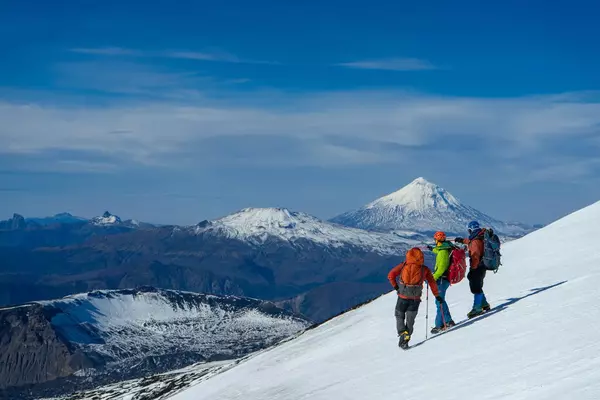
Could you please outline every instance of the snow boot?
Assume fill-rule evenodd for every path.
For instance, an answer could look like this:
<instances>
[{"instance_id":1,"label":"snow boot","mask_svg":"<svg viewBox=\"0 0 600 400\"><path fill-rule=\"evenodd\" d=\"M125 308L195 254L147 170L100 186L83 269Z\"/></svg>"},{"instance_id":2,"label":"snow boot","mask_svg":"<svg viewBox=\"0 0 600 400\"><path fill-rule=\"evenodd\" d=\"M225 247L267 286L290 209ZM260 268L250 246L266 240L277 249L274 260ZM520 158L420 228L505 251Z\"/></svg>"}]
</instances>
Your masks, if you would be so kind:
<instances>
[{"instance_id":1,"label":"snow boot","mask_svg":"<svg viewBox=\"0 0 600 400\"><path fill-rule=\"evenodd\" d=\"M446 329L449 328L453 327L457 324L453 321L449 321L445 326Z\"/></svg>"},{"instance_id":2,"label":"snow boot","mask_svg":"<svg viewBox=\"0 0 600 400\"><path fill-rule=\"evenodd\" d=\"M431 334L435 335L436 334L440 333L441 332L446 328L444 327L435 327L431 329Z\"/></svg>"},{"instance_id":3,"label":"snow boot","mask_svg":"<svg viewBox=\"0 0 600 400\"><path fill-rule=\"evenodd\" d=\"M398 336L400 337L399 342L399 347L405 350L409 347L408 343L410 339L410 334L409 336L408 331L404 331Z\"/></svg>"},{"instance_id":4,"label":"snow boot","mask_svg":"<svg viewBox=\"0 0 600 400\"><path fill-rule=\"evenodd\" d=\"M486 312L490 310L491 308L490 304L487 301L485 294L483 294L482 301L482 303L481 301L483 311Z\"/></svg>"},{"instance_id":5,"label":"snow boot","mask_svg":"<svg viewBox=\"0 0 600 400\"><path fill-rule=\"evenodd\" d=\"M467 315L468 318L471 319L484 313L484 310L480 308L479 309L475 308L473 308Z\"/></svg>"}]
</instances>

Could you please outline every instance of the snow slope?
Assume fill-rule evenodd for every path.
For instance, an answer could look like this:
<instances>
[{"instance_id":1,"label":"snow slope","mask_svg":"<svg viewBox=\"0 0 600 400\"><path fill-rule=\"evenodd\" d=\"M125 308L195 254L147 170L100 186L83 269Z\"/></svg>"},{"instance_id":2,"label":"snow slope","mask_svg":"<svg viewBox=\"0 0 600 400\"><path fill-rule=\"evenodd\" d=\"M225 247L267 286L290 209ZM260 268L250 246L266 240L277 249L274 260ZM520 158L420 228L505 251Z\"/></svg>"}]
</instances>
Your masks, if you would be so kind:
<instances>
[{"instance_id":1,"label":"snow slope","mask_svg":"<svg viewBox=\"0 0 600 400\"><path fill-rule=\"evenodd\" d=\"M248 208L214 221L205 221L194 227L196 234L213 234L238 239L258 246L270 239L276 239L287 242L300 244L303 240L308 241L321 245L335 247L353 246L360 247L385 254L397 254L404 251L409 240L392 234L369 232L325 222L305 213L291 211L284 208Z\"/></svg>"},{"instance_id":2,"label":"snow slope","mask_svg":"<svg viewBox=\"0 0 600 400\"><path fill-rule=\"evenodd\" d=\"M440 230L453 234L465 234L467 223L473 220L478 220L482 225L491 227L498 232L507 236L521 236L532 229L527 226L502 222L462 203L448 191L422 178L417 178L411 183L399 190L376 200L357 210L348 212L334 218L330 221L344 225L363 229L384 231L395 230L405 230L430 233Z\"/></svg>"},{"instance_id":3,"label":"snow slope","mask_svg":"<svg viewBox=\"0 0 600 400\"><path fill-rule=\"evenodd\" d=\"M397 348L394 316L395 294L390 293L361 308L347 313L304 334L171 398L175 400L341 399L380 399L399 398L415 400L519 399L600 399L600 342L597 337L600 326L600 303L598 299L598 285L600 281L600 250L597 243L597 227L600 223L600 202L504 246L504 264L498 274L486 277L485 289L488 299L495 308L488 314L420 344L425 338L425 301L421 306L412 342L413 348L405 352ZM448 301L455 320L462 320L471 307L472 297L464 281L448 290Z\"/></svg>"}]
</instances>

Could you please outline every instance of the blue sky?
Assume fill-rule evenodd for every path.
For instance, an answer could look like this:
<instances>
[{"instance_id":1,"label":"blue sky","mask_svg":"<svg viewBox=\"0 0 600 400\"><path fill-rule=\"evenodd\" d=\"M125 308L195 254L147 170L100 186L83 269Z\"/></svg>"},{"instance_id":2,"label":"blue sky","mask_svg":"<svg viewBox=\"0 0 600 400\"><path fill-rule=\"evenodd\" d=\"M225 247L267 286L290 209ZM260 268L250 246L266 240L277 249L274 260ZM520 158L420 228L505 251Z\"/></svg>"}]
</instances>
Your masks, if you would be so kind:
<instances>
[{"instance_id":1,"label":"blue sky","mask_svg":"<svg viewBox=\"0 0 600 400\"><path fill-rule=\"evenodd\" d=\"M296 2L266 1L177 2L77 1L0 1L0 199L0 214L8 217L14 212L35 216L67 211L91 217L107 209L122 216L163 223L193 223L250 206L284 206L327 218L386 194L421 176L442 185L465 202L499 218L542 224L600 199L600 54L598 49L600 5L593 1L413 2L312 1Z\"/></svg>"}]
</instances>

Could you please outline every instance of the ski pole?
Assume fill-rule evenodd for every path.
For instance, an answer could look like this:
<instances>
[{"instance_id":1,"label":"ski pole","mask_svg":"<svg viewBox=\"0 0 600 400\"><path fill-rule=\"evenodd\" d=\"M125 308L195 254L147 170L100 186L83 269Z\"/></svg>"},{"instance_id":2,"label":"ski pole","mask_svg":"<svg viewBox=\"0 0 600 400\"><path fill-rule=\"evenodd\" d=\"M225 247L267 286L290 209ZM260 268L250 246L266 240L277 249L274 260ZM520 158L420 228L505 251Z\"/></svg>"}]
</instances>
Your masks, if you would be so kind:
<instances>
[{"instance_id":1,"label":"ski pole","mask_svg":"<svg viewBox=\"0 0 600 400\"><path fill-rule=\"evenodd\" d=\"M427 282L426 284L426 288L427 292L426 297L426 326L425 330L426 334L426 341L428 338L428 325L429 327L428 320L429 316L428 314L429 302L428 304L429 294L429 287Z\"/></svg>"}]
</instances>

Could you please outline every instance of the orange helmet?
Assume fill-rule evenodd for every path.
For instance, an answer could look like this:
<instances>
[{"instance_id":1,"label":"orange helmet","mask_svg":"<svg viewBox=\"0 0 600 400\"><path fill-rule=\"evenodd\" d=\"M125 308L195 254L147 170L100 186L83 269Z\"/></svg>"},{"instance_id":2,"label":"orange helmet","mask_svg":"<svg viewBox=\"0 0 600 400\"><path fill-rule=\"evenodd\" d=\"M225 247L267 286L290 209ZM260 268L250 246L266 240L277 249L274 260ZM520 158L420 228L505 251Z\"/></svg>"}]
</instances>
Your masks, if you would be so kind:
<instances>
[{"instance_id":1,"label":"orange helmet","mask_svg":"<svg viewBox=\"0 0 600 400\"><path fill-rule=\"evenodd\" d=\"M435 233L433 237L435 240L441 242L446 240L446 235L444 232L440 231L439 231Z\"/></svg>"}]
</instances>

